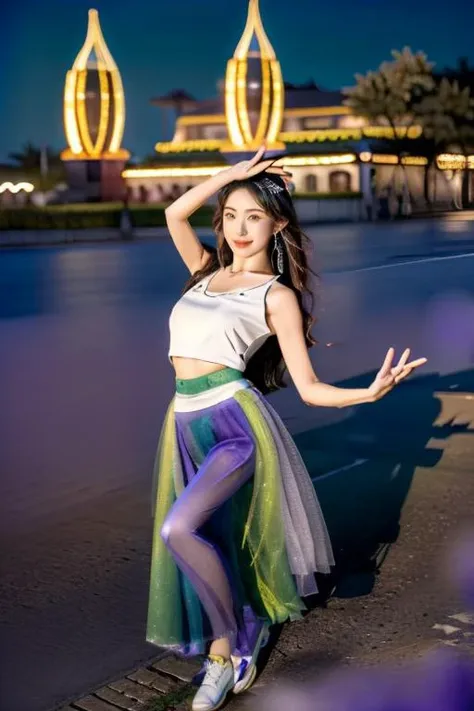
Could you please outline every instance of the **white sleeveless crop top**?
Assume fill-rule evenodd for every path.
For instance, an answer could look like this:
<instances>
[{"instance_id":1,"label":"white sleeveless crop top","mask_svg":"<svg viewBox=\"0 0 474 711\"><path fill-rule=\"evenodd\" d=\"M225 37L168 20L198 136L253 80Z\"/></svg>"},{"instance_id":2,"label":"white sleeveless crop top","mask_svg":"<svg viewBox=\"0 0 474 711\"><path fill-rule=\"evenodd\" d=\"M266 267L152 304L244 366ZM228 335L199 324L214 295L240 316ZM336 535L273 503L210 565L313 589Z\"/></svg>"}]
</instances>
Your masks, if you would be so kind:
<instances>
[{"instance_id":1,"label":"white sleeveless crop top","mask_svg":"<svg viewBox=\"0 0 474 711\"><path fill-rule=\"evenodd\" d=\"M195 285L182 296L172 309L169 321L170 339L168 358L171 362L171 356L192 358L223 365L244 371L250 358L271 334L265 318L265 303L266 295L270 287L280 276L276 275L263 283L254 287L237 289L227 292L208 292L208 284L217 272L213 272Z\"/></svg>"}]
</instances>

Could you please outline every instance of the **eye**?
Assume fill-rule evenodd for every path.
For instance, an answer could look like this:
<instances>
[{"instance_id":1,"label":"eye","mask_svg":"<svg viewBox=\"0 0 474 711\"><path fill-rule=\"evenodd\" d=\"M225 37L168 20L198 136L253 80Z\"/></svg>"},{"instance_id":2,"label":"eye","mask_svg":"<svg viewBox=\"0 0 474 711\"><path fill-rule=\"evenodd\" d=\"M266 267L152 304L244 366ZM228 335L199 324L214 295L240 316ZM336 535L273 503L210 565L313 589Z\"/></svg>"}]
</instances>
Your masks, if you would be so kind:
<instances>
[{"instance_id":1,"label":"eye","mask_svg":"<svg viewBox=\"0 0 474 711\"><path fill-rule=\"evenodd\" d=\"M250 219L255 218L256 221L260 220L260 217L257 215L252 215L251 214Z\"/></svg>"},{"instance_id":2,"label":"eye","mask_svg":"<svg viewBox=\"0 0 474 711\"><path fill-rule=\"evenodd\" d=\"M227 213L223 216L226 218L233 217L233 214L231 213Z\"/></svg>"}]
</instances>

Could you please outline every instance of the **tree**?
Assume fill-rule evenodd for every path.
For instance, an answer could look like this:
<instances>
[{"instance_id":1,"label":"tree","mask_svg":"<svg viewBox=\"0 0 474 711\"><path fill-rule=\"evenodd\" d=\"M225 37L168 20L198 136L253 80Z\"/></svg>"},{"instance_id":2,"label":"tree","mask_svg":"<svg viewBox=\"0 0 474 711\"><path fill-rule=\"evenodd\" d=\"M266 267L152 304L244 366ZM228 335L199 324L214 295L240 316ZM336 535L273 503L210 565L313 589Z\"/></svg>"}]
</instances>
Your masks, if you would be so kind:
<instances>
[{"instance_id":1,"label":"tree","mask_svg":"<svg viewBox=\"0 0 474 711\"><path fill-rule=\"evenodd\" d=\"M435 91L423 98L416 108L418 118L423 128L424 138L433 145L429 157L429 164L432 165L438 153L445 151L459 153L466 157L474 148L474 99L471 95L469 85L461 88L457 80L451 82L444 76L437 86ZM461 207L467 206L469 202L469 173L466 159L463 174L461 201Z\"/></svg>"},{"instance_id":2,"label":"tree","mask_svg":"<svg viewBox=\"0 0 474 711\"><path fill-rule=\"evenodd\" d=\"M428 62L425 53L414 53L406 46L402 52L392 51L393 61L382 63L378 70L369 72L364 76L356 74L356 86L344 90L346 97L345 104L351 107L355 113L368 119L373 123L391 126L393 133L393 152L400 156L408 148L407 131L414 126L421 126L422 136L416 146L427 158L429 162L425 168L425 198L429 201L428 181L429 171L436 160L437 153L450 150L466 155L474 149L474 101L469 91L474 71L465 60L460 60L457 70L444 70L446 76L433 74L433 64ZM464 170L462 205L468 203L469 179L467 166ZM451 80L455 76L460 78Z\"/></svg>"},{"instance_id":3,"label":"tree","mask_svg":"<svg viewBox=\"0 0 474 711\"><path fill-rule=\"evenodd\" d=\"M10 153L9 158L17 163L20 167L25 169L40 168L41 162L41 157L42 149L37 147L31 142L31 141L27 141L23 146L21 151L17 153ZM46 154L49 166L56 166L61 165L60 155L49 147L46 147Z\"/></svg>"},{"instance_id":4,"label":"tree","mask_svg":"<svg viewBox=\"0 0 474 711\"><path fill-rule=\"evenodd\" d=\"M464 88L469 85L472 94L474 94L474 66L470 65L467 57L460 57L457 62L457 66L453 67L446 67L439 72L435 72L434 75L435 80L438 84L444 77L452 81L457 81L460 87Z\"/></svg>"},{"instance_id":5,"label":"tree","mask_svg":"<svg viewBox=\"0 0 474 711\"><path fill-rule=\"evenodd\" d=\"M65 180L65 170L61 159L60 154L48 147L44 150L35 146L30 140L22 146L21 152L13 152L9 154L9 158L17 164L16 167L21 170L22 174L29 175L36 186L43 190L47 190L53 188L56 184Z\"/></svg>"},{"instance_id":6,"label":"tree","mask_svg":"<svg viewBox=\"0 0 474 711\"><path fill-rule=\"evenodd\" d=\"M365 75L355 74L356 85L343 91L346 97L344 104L348 106L358 115L367 118L372 124L389 126L392 130L393 152L400 156L406 149L408 130L418 124L417 104L436 87L432 72L433 64L428 61L426 55L420 51L414 54L408 46L401 51L392 50L393 61L384 61L377 71L370 71ZM406 175L402 164L405 186L407 187Z\"/></svg>"}]
</instances>

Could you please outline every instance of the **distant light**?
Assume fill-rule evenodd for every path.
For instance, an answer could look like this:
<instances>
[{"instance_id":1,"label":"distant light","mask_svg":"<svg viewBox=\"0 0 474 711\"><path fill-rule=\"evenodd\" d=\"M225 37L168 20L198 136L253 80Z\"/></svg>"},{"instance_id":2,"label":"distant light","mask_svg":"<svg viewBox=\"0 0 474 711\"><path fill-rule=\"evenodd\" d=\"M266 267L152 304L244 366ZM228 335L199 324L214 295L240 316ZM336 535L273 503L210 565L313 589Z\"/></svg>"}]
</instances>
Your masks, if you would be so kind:
<instances>
[{"instance_id":1,"label":"distant light","mask_svg":"<svg viewBox=\"0 0 474 711\"><path fill-rule=\"evenodd\" d=\"M313 129L309 130L289 131L284 131L280 133L279 138L287 143L349 140L360 140L363 138L382 138L393 139L394 137L414 139L418 138L422 133L422 127L417 125L408 127L396 127L395 130L391 127L385 126L368 126L348 128ZM309 110L303 109L299 111L309 115ZM320 109L321 113L318 115L323 115L323 109ZM288 112L289 115L293 110Z\"/></svg>"},{"instance_id":2,"label":"distant light","mask_svg":"<svg viewBox=\"0 0 474 711\"><path fill-rule=\"evenodd\" d=\"M130 179L137 178L180 177L212 176L229 166L206 166L204 167L192 167L182 168L178 167L174 168L169 167L144 169L127 169L122 172L122 177Z\"/></svg>"},{"instance_id":3,"label":"distant light","mask_svg":"<svg viewBox=\"0 0 474 711\"><path fill-rule=\"evenodd\" d=\"M224 146L224 140L220 139L215 140L205 139L196 139L198 140L160 142L155 145L155 150L159 153L187 152L206 151L218 151Z\"/></svg>"},{"instance_id":4,"label":"distant light","mask_svg":"<svg viewBox=\"0 0 474 711\"><path fill-rule=\"evenodd\" d=\"M387 164L398 164L399 160L398 155L382 154L373 154L372 159L372 163Z\"/></svg>"},{"instance_id":5,"label":"distant light","mask_svg":"<svg viewBox=\"0 0 474 711\"><path fill-rule=\"evenodd\" d=\"M402 156L401 158L394 154L372 154L369 152L363 152L359 155L362 162L371 162L377 164L392 164L394 165L399 164L415 166L423 166L428 164L428 158L421 156Z\"/></svg>"},{"instance_id":6,"label":"distant light","mask_svg":"<svg viewBox=\"0 0 474 711\"><path fill-rule=\"evenodd\" d=\"M349 154L335 155L308 156L304 157L296 156L288 156L281 159L276 162L275 165L296 166L308 166L329 165L346 164L356 162L356 154Z\"/></svg>"},{"instance_id":7,"label":"distant light","mask_svg":"<svg viewBox=\"0 0 474 711\"><path fill-rule=\"evenodd\" d=\"M34 185L28 182L21 182L14 184L8 181L0 184L0 194L7 190L12 193L17 193L22 190L29 193L34 190Z\"/></svg>"},{"instance_id":8,"label":"distant light","mask_svg":"<svg viewBox=\"0 0 474 711\"><path fill-rule=\"evenodd\" d=\"M438 168L442 170L462 170L467 168L474 171L474 155L470 155L466 156L462 154L448 153L439 154L436 159Z\"/></svg>"}]
</instances>

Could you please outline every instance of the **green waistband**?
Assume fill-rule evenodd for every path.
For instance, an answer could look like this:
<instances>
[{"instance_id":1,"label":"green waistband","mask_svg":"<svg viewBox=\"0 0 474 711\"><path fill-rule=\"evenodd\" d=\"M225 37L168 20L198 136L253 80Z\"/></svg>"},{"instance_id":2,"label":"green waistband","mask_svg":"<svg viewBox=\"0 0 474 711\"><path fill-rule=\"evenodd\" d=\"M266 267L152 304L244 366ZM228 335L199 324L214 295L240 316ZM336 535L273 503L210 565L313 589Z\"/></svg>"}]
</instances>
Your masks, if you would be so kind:
<instances>
[{"instance_id":1,"label":"green waistband","mask_svg":"<svg viewBox=\"0 0 474 711\"><path fill-rule=\"evenodd\" d=\"M196 394L226 383L244 378L243 372L230 367L227 367L218 371L205 375L189 379L182 379L176 378L176 392L180 394Z\"/></svg>"}]
</instances>

